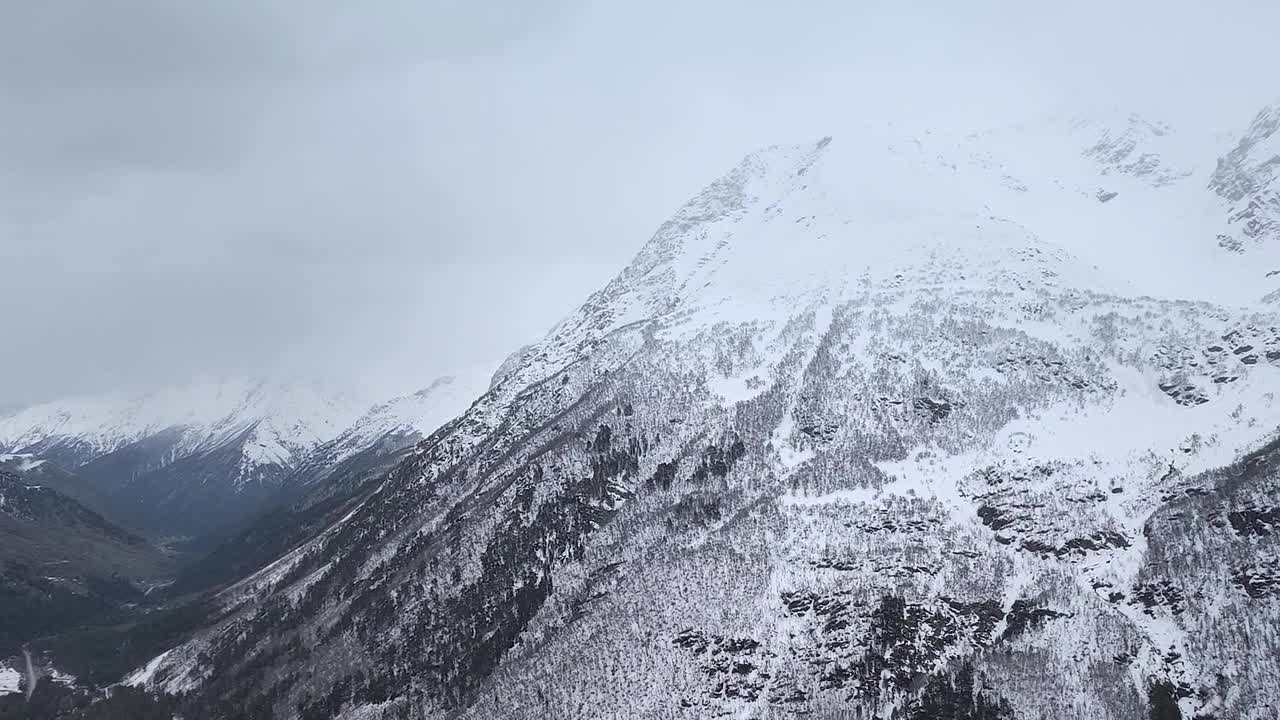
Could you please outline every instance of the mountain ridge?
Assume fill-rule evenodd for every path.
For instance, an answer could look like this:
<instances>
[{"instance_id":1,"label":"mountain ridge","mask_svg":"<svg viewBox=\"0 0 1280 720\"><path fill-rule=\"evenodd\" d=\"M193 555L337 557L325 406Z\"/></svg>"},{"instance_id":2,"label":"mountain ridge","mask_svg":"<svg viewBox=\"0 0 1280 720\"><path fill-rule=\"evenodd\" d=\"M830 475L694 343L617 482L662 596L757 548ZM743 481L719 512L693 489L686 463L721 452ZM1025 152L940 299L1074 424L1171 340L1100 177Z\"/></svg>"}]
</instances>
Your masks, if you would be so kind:
<instances>
[{"instance_id":1,"label":"mountain ridge","mask_svg":"<svg viewBox=\"0 0 1280 720\"><path fill-rule=\"evenodd\" d=\"M755 152L676 212L617 275L535 344L513 355L468 410L423 441L276 559L216 593L208 622L136 668L127 683L178 695L210 717L399 718L795 717L1018 718L1249 717L1276 706L1280 569L1275 499L1280 492L1280 314L1260 299L1275 288L1265 262L1280 249L1261 241L1239 253L1217 241L1234 208L1208 184L1219 150L1168 126L1122 115L1102 123L1058 122L975 135L868 133Z\"/></svg>"},{"instance_id":2,"label":"mountain ridge","mask_svg":"<svg viewBox=\"0 0 1280 720\"><path fill-rule=\"evenodd\" d=\"M173 571L174 560L140 537L123 530L74 499L54 489L37 484L35 478L0 468L0 592L6 611L0 619L0 658L17 651L19 643L84 622L120 621L124 608L144 602L144 590Z\"/></svg>"},{"instance_id":3,"label":"mountain ridge","mask_svg":"<svg viewBox=\"0 0 1280 720\"><path fill-rule=\"evenodd\" d=\"M463 407L458 392L468 396L481 383L479 369L460 374L461 380L440 380L420 392L373 408L320 384L238 379L194 384L169 390L135 395L113 394L65 400L24 409L0 419L0 449L39 462L52 461L76 472L103 498L90 503L127 525L153 535L190 536L225 533L265 506L289 483L305 485L323 481L325 469L338 466L344 458L364 451L390 434L402 436L391 445L410 444Z\"/></svg>"}]
</instances>

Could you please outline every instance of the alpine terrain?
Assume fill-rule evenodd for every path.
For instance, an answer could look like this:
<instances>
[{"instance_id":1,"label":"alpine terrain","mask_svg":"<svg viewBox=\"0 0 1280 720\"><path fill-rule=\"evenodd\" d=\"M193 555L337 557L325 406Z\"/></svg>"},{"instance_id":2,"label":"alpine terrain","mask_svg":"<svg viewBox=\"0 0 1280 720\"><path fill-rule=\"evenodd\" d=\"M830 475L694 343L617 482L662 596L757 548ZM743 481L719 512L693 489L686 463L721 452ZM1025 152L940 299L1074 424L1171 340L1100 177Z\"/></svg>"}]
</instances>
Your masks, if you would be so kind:
<instances>
[{"instance_id":1,"label":"alpine terrain","mask_svg":"<svg viewBox=\"0 0 1280 720\"><path fill-rule=\"evenodd\" d=\"M264 566L311 537L366 496L371 483L401 460L417 441L460 412L489 385L489 372L469 371L438 379L422 391L374 406L338 432L278 396L274 415L252 394L214 426L195 423L196 411L184 416L154 412L161 399L178 409L181 401L199 399L190 390L161 393L131 404L114 397L97 400L96 415L84 401L68 401L26 411L4 420L25 452L0 454L0 663L17 667L34 655L36 686L41 673L98 686L127 671L130 658L203 619L205 595ZM116 520L188 535L216 530L184 546L183 552L120 527ZM264 455L265 441L288 421L293 442L278 444L287 454ZM93 458L70 472L49 457L74 465L76 447ZM333 438L315 445L306 434L317 427ZM22 704L20 716L43 717L38 707ZM21 429L18 422L35 417L52 419ZM90 421L109 417L118 421L95 428ZM55 692L43 704L56 707L63 701ZM159 455L144 451L166 447Z\"/></svg>"},{"instance_id":2,"label":"alpine terrain","mask_svg":"<svg viewBox=\"0 0 1280 720\"><path fill-rule=\"evenodd\" d=\"M619 274L537 343L518 352L465 412L435 431L297 546L210 598L208 618L128 675L125 685L174 695L186 718L559 718L1275 718L1280 711L1280 188L1280 104L1227 135L1196 132L1118 112L1042 120L973 135L863 128L753 154L678 210ZM86 440L65 447L83 469L106 448ZM14 451L64 451L58 440L8 443ZM255 457L292 454L291 444L270 440ZM340 443L314 458L340 463L349 447ZM165 447L201 444L186 434Z\"/></svg>"},{"instance_id":3,"label":"alpine terrain","mask_svg":"<svg viewBox=\"0 0 1280 720\"><path fill-rule=\"evenodd\" d=\"M292 497L327 478L350 459L403 449L461 410L489 379L474 371L440 379L418 393L372 407L353 395L321 383L268 381L239 379L197 383L160 392L132 395L123 393L53 402L23 410L0 419L0 450L50 468L67 468L83 481L68 492L127 527L155 536L195 537L228 533L284 494Z\"/></svg>"},{"instance_id":4,"label":"alpine terrain","mask_svg":"<svg viewBox=\"0 0 1280 720\"><path fill-rule=\"evenodd\" d=\"M172 573L173 560L144 539L124 531L70 497L47 485L37 483L41 475L12 472L0 464L0 608L0 660L25 640L92 620L111 619L121 606L141 602L150 586Z\"/></svg>"}]
</instances>

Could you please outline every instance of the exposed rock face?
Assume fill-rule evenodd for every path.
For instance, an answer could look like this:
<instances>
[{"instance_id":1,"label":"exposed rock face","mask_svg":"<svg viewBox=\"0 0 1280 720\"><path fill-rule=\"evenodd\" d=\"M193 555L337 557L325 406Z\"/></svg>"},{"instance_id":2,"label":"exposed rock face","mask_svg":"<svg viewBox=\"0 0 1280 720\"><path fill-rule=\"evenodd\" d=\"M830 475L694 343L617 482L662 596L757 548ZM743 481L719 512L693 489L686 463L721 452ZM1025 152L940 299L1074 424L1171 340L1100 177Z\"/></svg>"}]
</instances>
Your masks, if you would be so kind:
<instances>
[{"instance_id":1,"label":"exposed rock face","mask_svg":"<svg viewBox=\"0 0 1280 720\"><path fill-rule=\"evenodd\" d=\"M1229 203L1228 228L1219 238L1221 246L1236 251L1244 251L1247 247L1280 239L1280 186L1275 182L1280 170L1280 105L1261 110L1234 149L1220 159L1208 187Z\"/></svg>"},{"instance_id":2,"label":"exposed rock face","mask_svg":"<svg viewBox=\"0 0 1280 720\"><path fill-rule=\"evenodd\" d=\"M189 695L200 708L234 708L250 717L361 718L634 718L783 717L1012 718L1263 717L1280 703L1277 489L1280 479L1277 314L1217 301L1238 283L1187 285L1182 300L1138 292L1177 271L1193 274L1206 246L1201 225L1163 238L1162 262L1095 268L1107 247L1142 241L1154 206L1176 228L1183 196L1201 180L1143 145L1168 138L1166 127L1130 124L1110 134L1077 124L1056 139L1065 145L1028 161L1016 151L1039 136L979 137L896 143L861 137L762 151L716 182L664 224L628 267L539 343L519 353L468 411L421 443L368 497L312 540L219 596L219 620L147 667L132 682ZM1103 175L1118 194L1101 204L1094 193Z\"/></svg>"}]
</instances>

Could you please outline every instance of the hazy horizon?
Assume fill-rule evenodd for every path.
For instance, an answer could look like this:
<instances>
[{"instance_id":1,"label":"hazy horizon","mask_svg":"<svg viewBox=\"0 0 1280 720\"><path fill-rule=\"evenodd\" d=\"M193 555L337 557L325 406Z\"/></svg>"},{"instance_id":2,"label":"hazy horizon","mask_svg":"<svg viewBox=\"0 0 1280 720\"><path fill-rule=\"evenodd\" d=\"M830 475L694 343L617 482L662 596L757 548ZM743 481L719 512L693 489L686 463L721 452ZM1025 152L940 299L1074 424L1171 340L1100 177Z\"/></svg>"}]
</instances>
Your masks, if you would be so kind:
<instances>
[{"instance_id":1,"label":"hazy horizon","mask_svg":"<svg viewBox=\"0 0 1280 720\"><path fill-rule=\"evenodd\" d=\"M278 2L177 6L155 0L125 0L107 5L83 1L0 6L0 154L0 265L10 269L0 290L12 350L0 356L0 410L103 389L159 387L203 375L324 375L389 393L408 391L456 368L492 363L537 338L611 277L676 208L755 148L849 132L866 123L977 129L1058 111L1113 106L1222 130L1242 127L1280 91L1223 81L1241 69L1280 66L1268 29L1280 25L1280 7L1249 3L1086 3L1045 10L1011 2L892 4L813 3L779 9L768 3L663 3L621 8L569 1L541 5L379 2L368 4Z\"/></svg>"}]
</instances>

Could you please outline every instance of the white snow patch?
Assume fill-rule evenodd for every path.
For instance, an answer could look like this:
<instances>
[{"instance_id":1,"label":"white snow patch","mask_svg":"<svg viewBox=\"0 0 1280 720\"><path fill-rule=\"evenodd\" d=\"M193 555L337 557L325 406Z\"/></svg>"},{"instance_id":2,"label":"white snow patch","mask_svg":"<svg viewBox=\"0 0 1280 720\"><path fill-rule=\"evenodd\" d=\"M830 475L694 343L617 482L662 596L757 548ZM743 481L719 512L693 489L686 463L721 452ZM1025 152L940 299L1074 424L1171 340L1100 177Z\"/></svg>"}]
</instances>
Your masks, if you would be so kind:
<instances>
[{"instance_id":1,"label":"white snow patch","mask_svg":"<svg viewBox=\"0 0 1280 720\"><path fill-rule=\"evenodd\" d=\"M790 439L794 433L795 427L794 419L788 414L775 430L771 438L771 443L777 450L780 464L784 477L789 475L800 466L814 457L815 453L808 449L799 449L793 446Z\"/></svg>"},{"instance_id":2,"label":"white snow patch","mask_svg":"<svg viewBox=\"0 0 1280 720\"><path fill-rule=\"evenodd\" d=\"M165 658L173 651L171 650L160 654L151 660L142 668L136 671L125 679L123 684L132 687L145 686L150 683L155 674L161 666Z\"/></svg>"},{"instance_id":3,"label":"white snow patch","mask_svg":"<svg viewBox=\"0 0 1280 720\"><path fill-rule=\"evenodd\" d=\"M726 405L733 405L751 400L768 390L769 383L756 372L742 377L712 377L707 383L709 391L721 397Z\"/></svg>"},{"instance_id":4,"label":"white snow patch","mask_svg":"<svg viewBox=\"0 0 1280 720\"><path fill-rule=\"evenodd\" d=\"M36 469L45 464L46 460L37 458L32 454L0 454L0 464L16 463L16 471L24 473Z\"/></svg>"},{"instance_id":5,"label":"white snow patch","mask_svg":"<svg viewBox=\"0 0 1280 720\"><path fill-rule=\"evenodd\" d=\"M0 665L0 695L13 694L21 692L20 687L22 676L18 671L8 666Z\"/></svg>"},{"instance_id":6,"label":"white snow patch","mask_svg":"<svg viewBox=\"0 0 1280 720\"><path fill-rule=\"evenodd\" d=\"M959 490L959 482L978 468L980 460L977 451L958 455L948 455L922 447L914 452L910 458L902 461L877 463L877 467L892 480L881 488L884 494L935 499L948 507L959 521L973 518L976 511L972 503L963 497Z\"/></svg>"}]
</instances>

